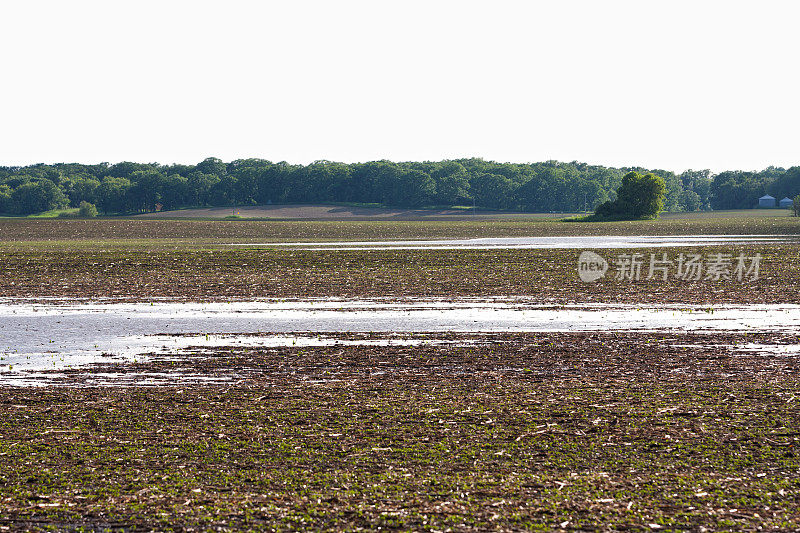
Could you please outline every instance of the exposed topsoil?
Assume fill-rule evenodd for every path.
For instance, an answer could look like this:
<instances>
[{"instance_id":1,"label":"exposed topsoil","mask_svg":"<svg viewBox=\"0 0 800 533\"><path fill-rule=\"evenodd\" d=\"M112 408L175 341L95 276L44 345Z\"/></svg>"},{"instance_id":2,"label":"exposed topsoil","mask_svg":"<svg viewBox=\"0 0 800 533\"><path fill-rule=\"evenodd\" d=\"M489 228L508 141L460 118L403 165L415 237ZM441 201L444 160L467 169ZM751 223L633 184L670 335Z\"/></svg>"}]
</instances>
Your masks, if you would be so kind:
<instances>
[{"instance_id":1,"label":"exposed topsoil","mask_svg":"<svg viewBox=\"0 0 800 533\"><path fill-rule=\"evenodd\" d=\"M734 354L726 345L750 341L798 343L793 336L543 334L482 337L479 346L393 347L330 347L322 349L229 349L130 367L131 372L197 369L209 374L240 372L244 381L221 387L0 389L0 526L17 529L98 530L342 530L507 531L527 529L564 530L798 530L800 513L800 390L796 358Z\"/></svg>"},{"instance_id":2,"label":"exposed topsoil","mask_svg":"<svg viewBox=\"0 0 800 533\"><path fill-rule=\"evenodd\" d=\"M239 216L243 218L262 218L284 220L298 219L305 220L458 220L468 220L472 218L490 219L560 217L564 214L539 214L516 212L502 212L481 210L445 209L412 209L326 205L295 205L271 205L228 207L212 207L160 212L137 215L137 218L221 218L232 216Z\"/></svg>"},{"instance_id":3,"label":"exposed topsoil","mask_svg":"<svg viewBox=\"0 0 800 533\"><path fill-rule=\"evenodd\" d=\"M183 244L225 242L259 242L341 240L431 239L493 237L520 237L586 235L674 235L726 234L800 234L800 218L783 216L684 216L666 216L661 220L605 223L569 223L556 220L456 220L340 221L326 220L322 221L176 220L115 218L91 220L19 219L0 219L0 242L133 239L142 240L183 240Z\"/></svg>"},{"instance_id":4,"label":"exposed topsoil","mask_svg":"<svg viewBox=\"0 0 800 533\"><path fill-rule=\"evenodd\" d=\"M232 299L321 297L490 296L524 296L534 302L555 304L601 302L638 303L683 303L710 306L726 303L800 303L800 247L789 245L756 245L688 249L630 250L626 253L644 253L645 264L654 252L659 259L664 252L674 261L680 253L697 253L707 258L714 253L762 255L758 280L714 279L686 280L656 276L648 280L646 263L639 280L616 280L613 265L605 278L593 283L582 282L577 274L579 250L371 250L363 251L265 250L243 249L228 250L110 249L26 249L5 252L0 263L0 296L27 298L59 297L68 298L106 298L135 301L169 298L186 301L228 301ZM609 261L626 250L603 252Z\"/></svg>"}]
</instances>

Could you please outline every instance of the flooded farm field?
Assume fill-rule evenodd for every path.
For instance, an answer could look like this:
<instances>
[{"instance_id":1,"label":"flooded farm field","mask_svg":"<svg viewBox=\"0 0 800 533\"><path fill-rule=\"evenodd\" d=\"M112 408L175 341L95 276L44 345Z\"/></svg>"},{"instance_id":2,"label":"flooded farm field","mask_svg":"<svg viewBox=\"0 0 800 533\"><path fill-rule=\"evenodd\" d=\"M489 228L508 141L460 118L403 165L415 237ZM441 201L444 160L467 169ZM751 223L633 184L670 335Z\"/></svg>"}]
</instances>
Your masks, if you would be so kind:
<instances>
[{"instance_id":1,"label":"flooded farm field","mask_svg":"<svg viewBox=\"0 0 800 533\"><path fill-rule=\"evenodd\" d=\"M122 531L168 530L501 531L538 530L713 531L800 530L800 295L799 247L783 235L792 227L784 221L780 231L759 222L753 236L710 237L688 227L685 237L560 239L560 243L508 232L493 241L462 241L461 236L494 236L487 230L399 235L373 225L358 234L359 243L327 242L348 237L349 226L286 234L279 226L230 224L213 228L227 239L209 248L172 242L157 244L40 242L6 247L0 271L0 529ZM657 254L762 254L759 279L648 279L580 281L577 270L579 248L599 250L610 263L627 249L664 247ZM89 234L100 222L48 228ZM280 241L285 245L229 246L247 239ZM127 222L117 231L124 236L139 225Z\"/></svg>"},{"instance_id":2,"label":"flooded farm field","mask_svg":"<svg viewBox=\"0 0 800 533\"><path fill-rule=\"evenodd\" d=\"M800 306L787 304L724 305L712 307L685 305L656 305L640 306L620 304L543 305L527 298L441 298L309 299L240 301L224 303L153 302L149 303L101 303L94 301L71 301L29 302L10 299L0 301L0 382L13 385L47 384L63 377L63 371L86 370L158 361L212 358L215 351L226 348L245 349L368 346L379 347L459 344L455 338L469 338L465 343L485 342L474 335L512 333L584 333L588 332L698 334L704 333L786 335L800 330ZM182 382L212 383L216 380L234 381L239 375L205 375L184 370L134 378L123 373L93 373L93 383L112 384L166 384ZM761 353L772 352L768 345L751 343L750 350ZM781 346L775 349L786 355L797 354L797 348Z\"/></svg>"}]
</instances>

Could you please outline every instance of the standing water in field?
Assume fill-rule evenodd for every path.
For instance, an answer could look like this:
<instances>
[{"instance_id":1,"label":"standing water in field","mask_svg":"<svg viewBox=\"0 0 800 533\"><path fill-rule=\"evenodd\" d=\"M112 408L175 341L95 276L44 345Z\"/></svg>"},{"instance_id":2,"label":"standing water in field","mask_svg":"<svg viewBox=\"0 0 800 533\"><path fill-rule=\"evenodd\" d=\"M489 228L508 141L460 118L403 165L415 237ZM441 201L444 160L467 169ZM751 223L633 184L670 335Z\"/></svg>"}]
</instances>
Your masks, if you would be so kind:
<instances>
[{"instance_id":1,"label":"standing water in field","mask_svg":"<svg viewBox=\"0 0 800 533\"><path fill-rule=\"evenodd\" d=\"M594 304L590 305L544 306L519 298L459 299L405 299L349 300L325 299L248 301L225 303L48 303L27 303L5 300L0 303L0 371L54 369L91 364L111 357L132 361L146 353L176 353L191 346L267 346L328 345L341 341L334 338L314 337L319 334L445 332L548 332L671 331L790 332L800 330L800 305L729 305L707 308L678 305L647 306Z\"/></svg>"},{"instance_id":2,"label":"standing water in field","mask_svg":"<svg viewBox=\"0 0 800 533\"><path fill-rule=\"evenodd\" d=\"M798 235L673 235L671 236L574 236L540 237L486 238L443 240L355 241L323 242L286 242L243 244L234 244L230 246L259 247L273 247L320 250L389 250L426 249L544 249L653 248L683 246L709 246L747 244L772 244L800 242Z\"/></svg>"}]
</instances>

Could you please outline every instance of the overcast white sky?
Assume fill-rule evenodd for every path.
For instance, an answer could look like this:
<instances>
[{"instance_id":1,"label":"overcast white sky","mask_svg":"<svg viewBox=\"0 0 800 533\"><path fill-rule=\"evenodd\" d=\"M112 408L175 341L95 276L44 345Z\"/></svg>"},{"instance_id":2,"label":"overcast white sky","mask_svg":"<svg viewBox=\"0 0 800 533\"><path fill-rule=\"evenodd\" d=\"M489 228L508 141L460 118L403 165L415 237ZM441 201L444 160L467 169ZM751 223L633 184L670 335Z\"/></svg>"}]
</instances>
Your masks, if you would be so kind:
<instances>
[{"instance_id":1,"label":"overcast white sky","mask_svg":"<svg viewBox=\"0 0 800 533\"><path fill-rule=\"evenodd\" d=\"M670 169L756 169L800 164L799 2L789 1L500 1L216 1L25 1L0 3L0 165L62 162L143 161L194 163L212 155L227 160L246 157L302 163L325 159L349 162L379 159L430 160L475 156L493 160L521 162L556 160Z\"/></svg>"}]
</instances>

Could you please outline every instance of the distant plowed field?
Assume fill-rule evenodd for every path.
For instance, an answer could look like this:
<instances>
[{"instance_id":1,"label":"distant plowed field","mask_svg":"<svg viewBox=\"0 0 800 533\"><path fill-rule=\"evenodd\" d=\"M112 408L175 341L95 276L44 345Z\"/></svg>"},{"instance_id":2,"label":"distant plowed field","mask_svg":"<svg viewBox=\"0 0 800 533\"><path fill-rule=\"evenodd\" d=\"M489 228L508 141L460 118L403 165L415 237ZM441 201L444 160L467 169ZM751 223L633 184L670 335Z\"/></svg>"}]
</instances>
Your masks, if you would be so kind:
<instances>
[{"instance_id":1,"label":"distant plowed field","mask_svg":"<svg viewBox=\"0 0 800 533\"><path fill-rule=\"evenodd\" d=\"M138 215L139 217L154 218L223 218L233 216L245 218L295 219L328 220L352 219L375 220L419 220L442 219L454 220L478 218L521 218L564 217L564 213L536 213L502 212L479 210L475 211L456 209L410 209L367 207L356 207L329 205L264 205L260 206L226 207L215 207L168 211Z\"/></svg>"}]
</instances>

